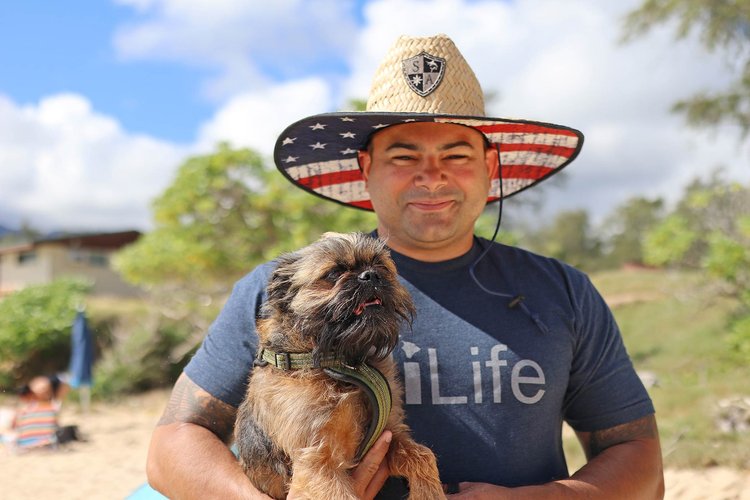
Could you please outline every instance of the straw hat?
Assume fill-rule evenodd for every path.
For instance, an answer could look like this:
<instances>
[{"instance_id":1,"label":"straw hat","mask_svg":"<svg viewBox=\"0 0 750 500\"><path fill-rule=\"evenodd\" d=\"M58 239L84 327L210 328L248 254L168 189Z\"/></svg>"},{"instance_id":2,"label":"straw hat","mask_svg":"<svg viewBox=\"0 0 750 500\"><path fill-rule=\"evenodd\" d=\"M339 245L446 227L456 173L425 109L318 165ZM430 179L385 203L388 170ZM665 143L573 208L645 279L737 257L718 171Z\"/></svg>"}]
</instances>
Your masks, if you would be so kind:
<instances>
[{"instance_id":1,"label":"straw hat","mask_svg":"<svg viewBox=\"0 0 750 500\"><path fill-rule=\"evenodd\" d=\"M486 117L482 90L472 70L449 37L443 34L430 37L415 37L401 36L391 48L375 74L365 112L327 113L305 118L289 126L279 137L275 145L274 158L277 167L292 183L318 196L349 206L373 210L357 158L357 151L365 148L371 135L384 127L409 122L431 122L460 124L474 128L484 134L493 147L499 147L502 179L502 196L506 198L532 186L558 172L578 155L583 143L583 133L571 128L542 122ZM492 180L487 202L498 200L501 194L500 178Z\"/></svg>"}]
</instances>

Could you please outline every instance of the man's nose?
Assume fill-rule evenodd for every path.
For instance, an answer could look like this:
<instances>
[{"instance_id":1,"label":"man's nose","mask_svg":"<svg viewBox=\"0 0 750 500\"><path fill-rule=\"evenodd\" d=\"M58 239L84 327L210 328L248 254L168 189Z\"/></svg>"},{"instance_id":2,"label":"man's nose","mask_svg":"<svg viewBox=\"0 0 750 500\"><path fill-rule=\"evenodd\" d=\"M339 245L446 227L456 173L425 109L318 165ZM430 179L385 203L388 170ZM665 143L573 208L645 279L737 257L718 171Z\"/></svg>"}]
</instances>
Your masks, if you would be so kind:
<instances>
[{"instance_id":1,"label":"man's nose","mask_svg":"<svg viewBox=\"0 0 750 500\"><path fill-rule=\"evenodd\" d=\"M434 191L443 186L447 183L445 174L437 158L428 157L423 159L417 172L415 178L415 185L418 187L424 187L430 191Z\"/></svg>"}]
</instances>

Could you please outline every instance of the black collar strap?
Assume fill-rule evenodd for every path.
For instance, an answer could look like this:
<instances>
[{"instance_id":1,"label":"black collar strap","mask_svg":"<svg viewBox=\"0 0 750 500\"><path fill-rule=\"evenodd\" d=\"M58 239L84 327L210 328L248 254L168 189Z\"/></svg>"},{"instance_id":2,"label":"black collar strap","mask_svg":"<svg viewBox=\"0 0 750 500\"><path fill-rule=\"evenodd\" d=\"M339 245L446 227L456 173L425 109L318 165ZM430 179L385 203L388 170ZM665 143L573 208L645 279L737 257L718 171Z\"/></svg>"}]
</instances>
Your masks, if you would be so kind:
<instances>
[{"instance_id":1,"label":"black collar strap","mask_svg":"<svg viewBox=\"0 0 750 500\"><path fill-rule=\"evenodd\" d=\"M355 366L349 366L334 356L324 356L317 365L313 359L312 353L279 353L266 349L261 349L258 353L257 362L262 365L267 364L284 371L299 369L323 368L325 373L336 380L351 384L361 388L368 398L372 412L370 423L357 452L356 460L359 461L369 450L385 428L392 406L392 397L390 388L386 379L380 371L365 363Z\"/></svg>"}]
</instances>

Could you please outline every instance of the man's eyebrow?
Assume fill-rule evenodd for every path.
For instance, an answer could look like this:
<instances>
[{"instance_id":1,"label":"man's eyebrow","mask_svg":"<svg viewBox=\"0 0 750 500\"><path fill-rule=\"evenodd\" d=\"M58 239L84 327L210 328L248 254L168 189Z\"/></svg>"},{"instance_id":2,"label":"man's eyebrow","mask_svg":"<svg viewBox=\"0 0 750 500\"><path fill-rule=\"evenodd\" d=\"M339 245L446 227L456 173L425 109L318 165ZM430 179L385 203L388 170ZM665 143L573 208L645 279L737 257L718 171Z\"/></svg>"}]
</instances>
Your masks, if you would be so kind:
<instances>
[{"instance_id":1,"label":"man's eyebrow","mask_svg":"<svg viewBox=\"0 0 750 500\"><path fill-rule=\"evenodd\" d=\"M458 141L456 142L450 143L443 145L439 148L441 151L445 151L453 148L460 147L466 147L473 148L472 144L470 142L466 141Z\"/></svg>"},{"instance_id":2,"label":"man's eyebrow","mask_svg":"<svg viewBox=\"0 0 750 500\"><path fill-rule=\"evenodd\" d=\"M389 151L395 149L405 149L415 151L421 149L415 144L400 142L394 142L385 149L385 151ZM474 148L470 142L462 140L442 145L437 149L444 151L458 147L467 147Z\"/></svg>"},{"instance_id":3,"label":"man's eyebrow","mask_svg":"<svg viewBox=\"0 0 750 500\"><path fill-rule=\"evenodd\" d=\"M417 151L419 148L414 144L399 142L394 142L385 149L385 151L389 151L395 149L405 149L415 151Z\"/></svg>"}]
</instances>

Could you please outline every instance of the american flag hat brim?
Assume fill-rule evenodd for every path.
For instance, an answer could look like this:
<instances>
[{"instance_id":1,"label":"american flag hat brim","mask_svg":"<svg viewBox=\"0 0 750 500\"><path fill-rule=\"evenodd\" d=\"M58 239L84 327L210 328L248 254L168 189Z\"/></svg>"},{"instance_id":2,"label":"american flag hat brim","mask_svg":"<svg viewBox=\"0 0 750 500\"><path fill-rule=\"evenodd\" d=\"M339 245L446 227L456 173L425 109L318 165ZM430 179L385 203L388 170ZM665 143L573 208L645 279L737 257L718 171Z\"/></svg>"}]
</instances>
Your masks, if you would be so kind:
<instances>
[{"instance_id":1,"label":"american flag hat brim","mask_svg":"<svg viewBox=\"0 0 750 500\"><path fill-rule=\"evenodd\" d=\"M535 121L485 117L483 94L473 72L451 40L445 34L432 37L400 37L391 49L376 73L367 105L367 111L317 114L295 122L284 130L277 140L274 151L275 164L282 174L298 187L323 198L356 208L372 210L372 205L358 161L357 151L365 149L371 135L386 127L413 122L451 123L471 127L483 134L491 145L499 149L502 190L499 177L492 179L487 202L497 201L501 195L506 198L535 185L558 172L576 158L583 144L583 134L573 128Z\"/></svg>"},{"instance_id":2,"label":"american flag hat brim","mask_svg":"<svg viewBox=\"0 0 750 500\"><path fill-rule=\"evenodd\" d=\"M371 134L385 127L412 122L453 123L472 127L484 134L493 147L499 147L502 178L502 193L505 198L529 188L556 173L576 158L583 144L583 135L575 129L547 123L483 117L405 113L381 113L352 112L319 114L301 120L288 127L277 140L274 152L274 160L281 173L295 185L313 194L345 205L367 210L373 210L358 161L357 152L365 148ZM500 199L500 176L492 180L487 202Z\"/></svg>"}]
</instances>

